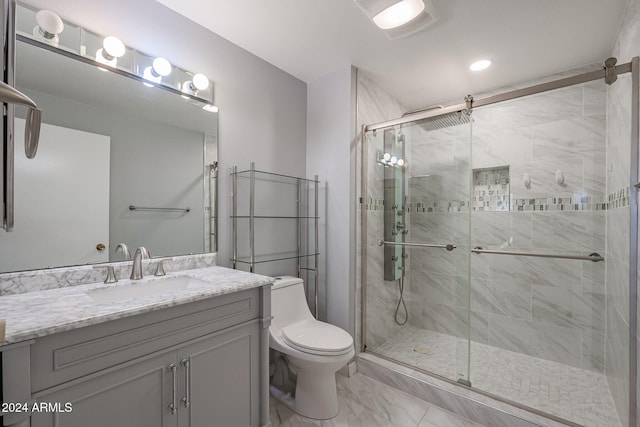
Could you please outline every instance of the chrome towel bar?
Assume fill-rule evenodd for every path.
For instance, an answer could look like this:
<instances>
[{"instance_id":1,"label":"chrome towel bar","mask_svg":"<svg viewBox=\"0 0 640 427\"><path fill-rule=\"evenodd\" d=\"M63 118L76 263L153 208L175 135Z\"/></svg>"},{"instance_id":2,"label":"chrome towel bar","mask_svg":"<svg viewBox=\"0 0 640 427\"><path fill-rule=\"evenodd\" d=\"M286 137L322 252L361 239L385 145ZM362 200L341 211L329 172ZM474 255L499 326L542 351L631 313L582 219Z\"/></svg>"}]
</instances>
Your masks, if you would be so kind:
<instances>
[{"instance_id":1,"label":"chrome towel bar","mask_svg":"<svg viewBox=\"0 0 640 427\"><path fill-rule=\"evenodd\" d=\"M378 246L388 245L397 246L421 247L440 248L448 250L446 251L451 251L457 247L451 244L438 244L422 243L402 242L398 242L378 240Z\"/></svg>"},{"instance_id":2,"label":"chrome towel bar","mask_svg":"<svg viewBox=\"0 0 640 427\"><path fill-rule=\"evenodd\" d=\"M604 261L604 257L596 252L591 253L587 256L577 255L552 254L546 253L519 252L515 251L493 250L488 250L481 247L475 247L470 251L479 254L485 253L490 254L504 255L523 256L551 258L573 259L576 260L585 260L595 262Z\"/></svg>"},{"instance_id":3,"label":"chrome towel bar","mask_svg":"<svg viewBox=\"0 0 640 427\"><path fill-rule=\"evenodd\" d=\"M176 208L154 207L144 207L132 205L130 205L128 209L132 211L135 210L147 210L168 211L179 211L190 212L190 207L182 208Z\"/></svg>"}]
</instances>

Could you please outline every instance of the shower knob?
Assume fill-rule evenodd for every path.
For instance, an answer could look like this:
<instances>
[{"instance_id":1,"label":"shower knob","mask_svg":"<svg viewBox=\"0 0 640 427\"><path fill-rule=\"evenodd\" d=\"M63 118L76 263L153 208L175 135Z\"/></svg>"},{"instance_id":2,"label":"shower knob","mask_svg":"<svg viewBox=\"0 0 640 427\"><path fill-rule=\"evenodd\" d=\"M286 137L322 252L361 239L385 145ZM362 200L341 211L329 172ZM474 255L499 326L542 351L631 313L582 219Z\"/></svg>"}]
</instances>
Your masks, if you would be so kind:
<instances>
[{"instance_id":1,"label":"shower knob","mask_svg":"<svg viewBox=\"0 0 640 427\"><path fill-rule=\"evenodd\" d=\"M398 257L394 255L394 256L391 257L391 260L395 262L396 261L398 260Z\"/></svg>"}]
</instances>

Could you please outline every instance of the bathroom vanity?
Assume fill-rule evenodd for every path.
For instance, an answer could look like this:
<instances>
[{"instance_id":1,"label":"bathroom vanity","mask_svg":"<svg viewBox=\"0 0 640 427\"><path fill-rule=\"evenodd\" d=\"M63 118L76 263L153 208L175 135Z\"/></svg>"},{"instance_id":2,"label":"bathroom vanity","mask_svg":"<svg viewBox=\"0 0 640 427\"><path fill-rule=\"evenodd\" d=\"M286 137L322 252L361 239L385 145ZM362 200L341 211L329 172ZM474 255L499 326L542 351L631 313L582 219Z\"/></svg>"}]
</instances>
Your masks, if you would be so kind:
<instances>
[{"instance_id":1,"label":"bathroom vanity","mask_svg":"<svg viewBox=\"0 0 640 427\"><path fill-rule=\"evenodd\" d=\"M0 311L7 320L7 337L0 347L2 354L3 404L13 405L3 418L3 426L58 426L65 427L150 426L269 426L268 403L268 358L271 278L218 267L180 271L161 278L152 277L137 281L127 280L108 285L99 283L0 297Z\"/></svg>"}]
</instances>

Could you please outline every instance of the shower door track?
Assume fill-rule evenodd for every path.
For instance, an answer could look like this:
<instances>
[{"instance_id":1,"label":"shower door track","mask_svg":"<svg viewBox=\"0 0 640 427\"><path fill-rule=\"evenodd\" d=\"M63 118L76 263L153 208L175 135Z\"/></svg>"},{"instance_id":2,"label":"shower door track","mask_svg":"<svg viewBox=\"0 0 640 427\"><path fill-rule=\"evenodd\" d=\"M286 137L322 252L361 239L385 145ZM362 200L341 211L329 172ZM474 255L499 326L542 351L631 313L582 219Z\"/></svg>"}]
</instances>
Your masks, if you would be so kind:
<instances>
[{"instance_id":1,"label":"shower door track","mask_svg":"<svg viewBox=\"0 0 640 427\"><path fill-rule=\"evenodd\" d=\"M630 244L629 275L629 343L635 343L637 339L638 323L637 311L638 307L638 234L640 220L638 204L638 190L640 190L640 149L639 145L640 135L640 57L633 57L630 62L615 66L615 58L609 58L602 69L527 87L475 100L469 94L465 98L465 103L453 105L435 110L430 110L375 124L362 125L361 138L361 225L361 259L366 260L367 247L366 224L367 226L365 198L367 193L366 174L366 132L372 131L464 111L470 112L471 107L485 106L553 90L602 79L609 85L615 82L617 75L631 73L632 81L630 176L630 188L637 190L630 198ZM629 426L635 426L637 422L636 404L637 396L638 364L637 366L638 349L636 345L629 345ZM366 351L366 285L361 285L361 306L360 345L362 353ZM366 262L361 262L361 279L366 278L367 268ZM553 419L552 415L530 408L534 412ZM508 403L519 406L514 402L503 399ZM480 393L490 395L480 390L474 389Z\"/></svg>"},{"instance_id":2,"label":"shower door track","mask_svg":"<svg viewBox=\"0 0 640 427\"><path fill-rule=\"evenodd\" d=\"M479 107L519 98L539 93L562 88L605 78L611 72L604 68L603 69L532 86L503 93L472 101L473 107ZM464 103L448 106L441 109L433 110L409 115L401 118L364 126L364 132L376 130L448 114L467 110L468 103ZM632 62L614 66L615 73L616 75L627 73L632 71Z\"/></svg>"}]
</instances>

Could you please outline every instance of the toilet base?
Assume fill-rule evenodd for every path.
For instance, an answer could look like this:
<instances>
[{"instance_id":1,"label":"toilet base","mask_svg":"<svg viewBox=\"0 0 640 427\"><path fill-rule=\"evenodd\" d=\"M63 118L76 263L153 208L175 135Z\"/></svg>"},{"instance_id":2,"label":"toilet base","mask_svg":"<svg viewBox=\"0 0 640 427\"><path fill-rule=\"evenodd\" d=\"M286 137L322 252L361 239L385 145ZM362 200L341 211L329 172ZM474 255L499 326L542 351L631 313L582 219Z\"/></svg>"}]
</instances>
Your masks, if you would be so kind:
<instances>
[{"instance_id":1,"label":"toilet base","mask_svg":"<svg viewBox=\"0 0 640 427\"><path fill-rule=\"evenodd\" d=\"M277 400L298 414L311 419L324 420L334 418L339 413L335 375L319 375L313 372L298 372L298 376L296 386L295 398L272 385L270 387L270 394Z\"/></svg>"}]
</instances>

